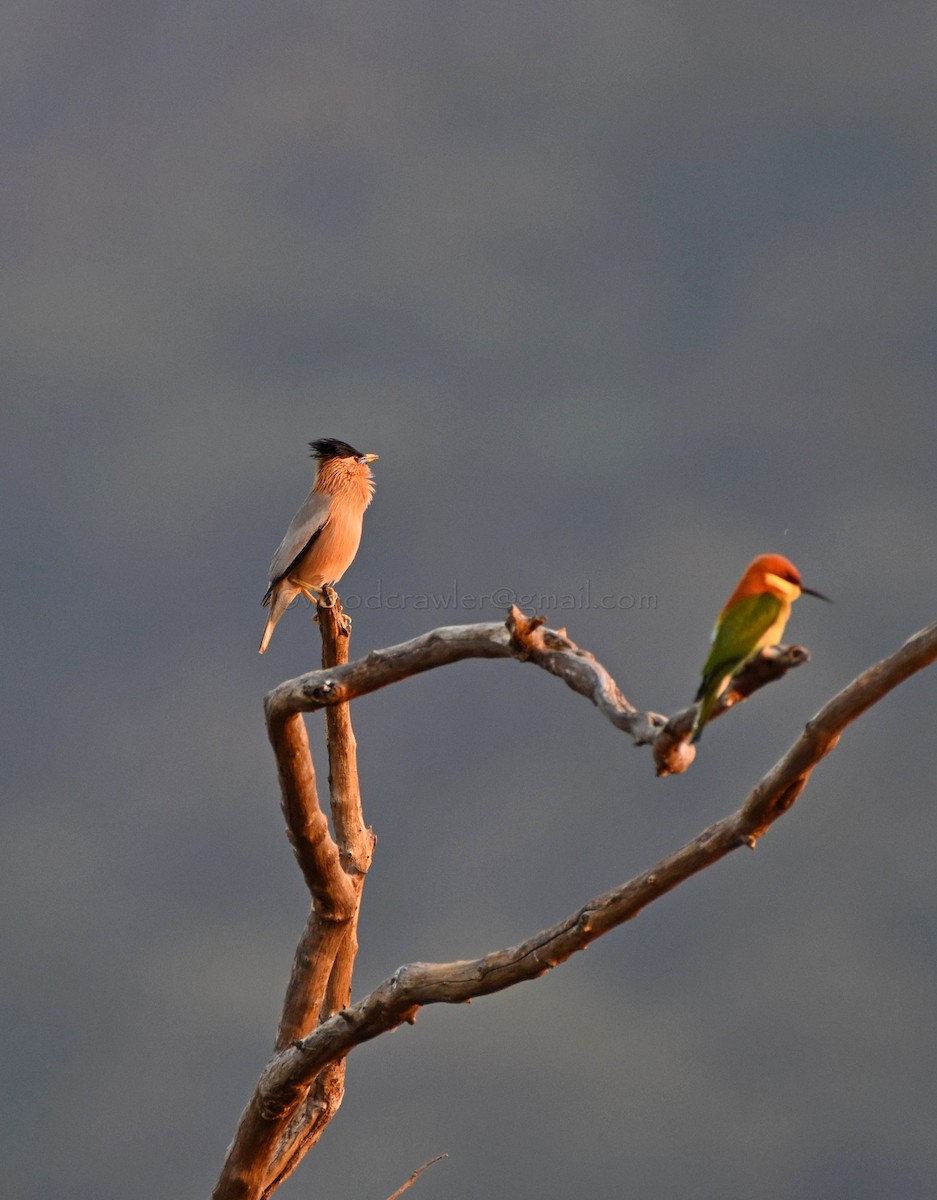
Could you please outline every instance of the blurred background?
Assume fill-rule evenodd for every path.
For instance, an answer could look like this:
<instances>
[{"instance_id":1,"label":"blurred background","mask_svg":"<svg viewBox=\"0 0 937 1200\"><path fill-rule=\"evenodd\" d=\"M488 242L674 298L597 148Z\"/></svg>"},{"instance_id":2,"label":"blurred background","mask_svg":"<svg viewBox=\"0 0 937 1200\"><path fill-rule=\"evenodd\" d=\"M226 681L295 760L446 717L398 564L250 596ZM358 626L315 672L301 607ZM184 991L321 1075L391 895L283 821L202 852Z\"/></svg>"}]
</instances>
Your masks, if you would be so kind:
<instances>
[{"instance_id":1,"label":"blurred background","mask_svg":"<svg viewBox=\"0 0 937 1200\"><path fill-rule=\"evenodd\" d=\"M319 638L305 608L289 612L259 658L267 563L313 478L306 442L329 435L381 454L361 551L339 588L354 619L353 656L444 624L500 619L510 598L524 597L604 662L636 705L668 713L692 700L714 617L754 553L782 551L836 604L798 603L787 635L811 648L812 662L710 729L687 776L656 781L650 760L555 679L509 661L456 665L363 699L353 707L367 817L380 840L364 898L356 998L408 961L468 958L521 940L664 856L740 803L820 705L861 670L935 618L937 13L921 0L893 4L482 0L460 3L31 0L0 13L2 192L4 783L0 853L5 1083L0 1133L10 1196L94 1200L207 1196L271 1042L307 898L282 829L275 772L261 717L264 692L319 663ZM345 1104L323 1141L279 1194L386 1198L425 1159L448 1152L412 1192L430 1198L597 1196L930 1198L937 1173L935 767L926 749L936 692L933 671L911 681L850 729L795 808L752 853L732 855L544 979L458 1009L439 1008L351 1055Z\"/></svg>"}]
</instances>

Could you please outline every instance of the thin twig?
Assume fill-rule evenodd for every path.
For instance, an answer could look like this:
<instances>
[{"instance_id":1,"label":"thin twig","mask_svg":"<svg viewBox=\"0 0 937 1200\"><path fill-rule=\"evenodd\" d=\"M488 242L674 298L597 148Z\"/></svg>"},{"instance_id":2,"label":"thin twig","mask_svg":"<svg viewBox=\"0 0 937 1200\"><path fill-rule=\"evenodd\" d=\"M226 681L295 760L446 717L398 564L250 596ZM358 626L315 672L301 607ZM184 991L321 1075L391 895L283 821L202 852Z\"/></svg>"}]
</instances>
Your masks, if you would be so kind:
<instances>
[{"instance_id":1,"label":"thin twig","mask_svg":"<svg viewBox=\"0 0 937 1200\"><path fill-rule=\"evenodd\" d=\"M442 1160L448 1158L448 1153L443 1153L428 1161L412 1173L408 1180L387 1199L389 1200L397 1200L429 1167Z\"/></svg>"}]
</instances>

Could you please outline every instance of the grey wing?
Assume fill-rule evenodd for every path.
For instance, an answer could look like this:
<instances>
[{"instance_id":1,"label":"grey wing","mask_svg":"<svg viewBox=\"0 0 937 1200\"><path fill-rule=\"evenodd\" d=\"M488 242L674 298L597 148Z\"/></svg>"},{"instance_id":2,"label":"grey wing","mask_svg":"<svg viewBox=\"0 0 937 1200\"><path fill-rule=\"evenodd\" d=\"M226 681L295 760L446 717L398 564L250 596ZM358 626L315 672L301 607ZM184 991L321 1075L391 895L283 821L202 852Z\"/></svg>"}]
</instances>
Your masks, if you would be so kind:
<instances>
[{"instance_id":1,"label":"grey wing","mask_svg":"<svg viewBox=\"0 0 937 1200\"><path fill-rule=\"evenodd\" d=\"M320 531L328 518L331 501L331 496L311 491L306 500L294 516L284 537L273 558L269 573L269 581L274 584L287 573L296 560Z\"/></svg>"}]
</instances>

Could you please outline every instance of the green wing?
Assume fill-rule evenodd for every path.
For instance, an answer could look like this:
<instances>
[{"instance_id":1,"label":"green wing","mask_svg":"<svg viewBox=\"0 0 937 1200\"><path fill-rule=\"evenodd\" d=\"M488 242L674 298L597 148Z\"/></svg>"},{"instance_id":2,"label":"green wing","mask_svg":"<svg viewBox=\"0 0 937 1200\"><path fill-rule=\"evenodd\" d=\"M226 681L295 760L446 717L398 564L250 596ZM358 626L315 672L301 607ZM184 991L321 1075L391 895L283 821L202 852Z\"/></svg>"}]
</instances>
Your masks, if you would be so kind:
<instances>
[{"instance_id":1,"label":"green wing","mask_svg":"<svg viewBox=\"0 0 937 1200\"><path fill-rule=\"evenodd\" d=\"M697 741L716 701L734 672L757 651L765 634L774 626L782 612L782 601L770 593L747 597L735 604L724 616L714 632L712 648L703 668L703 677L695 699L702 702L694 727L692 740Z\"/></svg>"}]
</instances>

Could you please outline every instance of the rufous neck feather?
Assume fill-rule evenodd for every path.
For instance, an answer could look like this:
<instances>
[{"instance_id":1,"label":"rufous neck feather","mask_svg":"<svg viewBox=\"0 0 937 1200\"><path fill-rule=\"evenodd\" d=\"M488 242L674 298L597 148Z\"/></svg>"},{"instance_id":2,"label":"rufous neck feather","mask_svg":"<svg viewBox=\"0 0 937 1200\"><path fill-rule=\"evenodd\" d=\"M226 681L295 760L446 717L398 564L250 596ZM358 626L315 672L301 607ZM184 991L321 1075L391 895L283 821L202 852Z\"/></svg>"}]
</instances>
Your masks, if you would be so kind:
<instances>
[{"instance_id":1,"label":"rufous neck feather","mask_svg":"<svg viewBox=\"0 0 937 1200\"><path fill-rule=\"evenodd\" d=\"M341 496L359 504L362 509L367 507L373 496L375 482L368 466L353 459L330 459L320 464L314 487L314 492L337 496Z\"/></svg>"}]
</instances>

